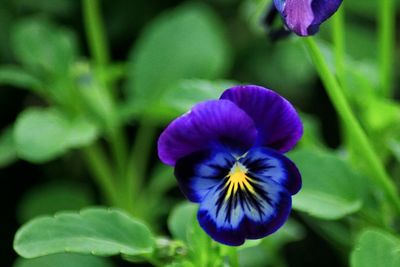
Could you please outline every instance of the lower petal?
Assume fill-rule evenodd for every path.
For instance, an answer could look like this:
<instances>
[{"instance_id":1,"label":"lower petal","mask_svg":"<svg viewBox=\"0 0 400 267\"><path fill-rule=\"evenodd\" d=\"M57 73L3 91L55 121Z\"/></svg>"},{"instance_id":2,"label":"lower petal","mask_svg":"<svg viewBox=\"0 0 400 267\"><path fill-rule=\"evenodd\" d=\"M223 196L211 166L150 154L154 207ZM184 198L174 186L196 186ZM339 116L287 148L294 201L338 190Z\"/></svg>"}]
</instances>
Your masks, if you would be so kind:
<instances>
[{"instance_id":1,"label":"lower petal","mask_svg":"<svg viewBox=\"0 0 400 267\"><path fill-rule=\"evenodd\" d=\"M234 193L229 194L226 179L209 191L200 206L197 217L202 228L215 240L226 245L237 246L243 244L246 239L256 239L264 237L274 232L282 226L287 219L291 209L291 196L284 187L272 180L263 181L262 183L258 181L250 182L251 188L245 186L239 189Z\"/></svg>"},{"instance_id":2,"label":"lower petal","mask_svg":"<svg viewBox=\"0 0 400 267\"><path fill-rule=\"evenodd\" d=\"M236 159L227 151L213 149L215 150L205 150L191 154L177 161L175 168L175 175L178 181L179 186L181 190L188 199L193 202L201 202L205 196L209 191L220 183L228 174Z\"/></svg>"},{"instance_id":3,"label":"lower petal","mask_svg":"<svg viewBox=\"0 0 400 267\"><path fill-rule=\"evenodd\" d=\"M300 172L292 161L285 156L274 150L262 147L258 147L250 150L246 155L238 160L247 168L249 176L262 181L270 179L280 184L287 189L288 192L292 195L296 194L301 188L302 184Z\"/></svg>"}]
</instances>

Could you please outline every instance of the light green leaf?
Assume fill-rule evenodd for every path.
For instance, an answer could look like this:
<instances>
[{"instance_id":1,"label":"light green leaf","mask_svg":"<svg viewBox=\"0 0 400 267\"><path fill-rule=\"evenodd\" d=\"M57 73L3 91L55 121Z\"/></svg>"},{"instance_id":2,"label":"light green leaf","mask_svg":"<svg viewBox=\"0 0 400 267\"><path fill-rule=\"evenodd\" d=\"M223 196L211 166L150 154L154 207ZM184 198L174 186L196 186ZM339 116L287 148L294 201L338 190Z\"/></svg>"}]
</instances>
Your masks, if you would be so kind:
<instances>
[{"instance_id":1,"label":"light green leaf","mask_svg":"<svg viewBox=\"0 0 400 267\"><path fill-rule=\"evenodd\" d=\"M0 134L0 168L8 165L16 161L17 159L17 154L13 136L13 131L11 127L8 127L3 130Z\"/></svg>"},{"instance_id":2,"label":"light green leaf","mask_svg":"<svg viewBox=\"0 0 400 267\"><path fill-rule=\"evenodd\" d=\"M124 212L118 210L101 208L90 208L85 209L78 213L74 212L62 212L57 214L53 217L40 217L31 221L20 228L17 233L14 240L14 248L20 256L27 258L31 258L63 252L72 252L84 254L89 254L101 256L108 256L122 254L133 256L152 252L154 245L154 241L152 235L147 227Z\"/></svg>"},{"instance_id":3,"label":"light green leaf","mask_svg":"<svg viewBox=\"0 0 400 267\"><path fill-rule=\"evenodd\" d=\"M30 189L23 197L18 208L17 213L19 221L23 223L40 215L49 215L62 210L78 210L95 203L92 195L87 188L80 184L70 183L62 183L58 182L56 183L48 184Z\"/></svg>"},{"instance_id":4,"label":"light green leaf","mask_svg":"<svg viewBox=\"0 0 400 267\"><path fill-rule=\"evenodd\" d=\"M0 84L5 84L17 87L19 87L36 91L40 90L41 86L42 86L41 81L31 74L25 70L19 67L15 66L1 66L0 69Z\"/></svg>"},{"instance_id":5,"label":"light green leaf","mask_svg":"<svg viewBox=\"0 0 400 267\"><path fill-rule=\"evenodd\" d=\"M182 79L189 78L215 79L222 76L229 66L229 47L220 22L210 8L203 4L187 4L165 13L150 24L142 34L130 56L128 70L129 79L126 90L130 99L145 106L159 97L163 90Z\"/></svg>"},{"instance_id":6,"label":"light green leaf","mask_svg":"<svg viewBox=\"0 0 400 267\"><path fill-rule=\"evenodd\" d=\"M331 152L303 149L305 150L298 150L290 154L290 158L295 162L302 175L303 183L303 187L300 192L293 197L293 207L298 210L306 212L313 216L324 219L338 219L355 212L361 208L363 195L365 188L365 180L351 169L339 156Z\"/></svg>"},{"instance_id":7,"label":"light green leaf","mask_svg":"<svg viewBox=\"0 0 400 267\"><path fill-rule=\"evenodd\" d=\"M69 149L89 144L98 138L98 130L94 125L85 119L80 117L74 118L70 118L56 109L30 108L21 113L18 117L14 129L14 138L18 155L20 158L36 163L41 163L55 158L63 154Z\"/></svg>"},{"instance_id":8,"label":"light green leaf","mask_svg":"<svg viewBox=\"0 0 400 267\"><path fill-rule=\"evenodd\" d=\"M77 117L70 121L70 128L68 134L68 139L66 140L68 148L74 148L79 147L90 144L98 138L99 134L99 129L93 123L88 120L81 117Z\"/></svg>"},{"instance_id":9,"label":"light green leaf","mask_svg":"<svg viewBox=\"0 0 400 267\"><path fill-rule=\"evenodd\" d=\"M368 229L361 233L360 237L356 244L354 249L351 255L351 267L375 267L379 266L390 267L396 267L400 266L400 240L391 234L385 232L379 229Z\"/></svg>"},{"instance_id":10,"label":"light green leaf","mask_svg":"<svg viewBox=\"0 0 400 267\"><path fill-rule=\"evenodd\" d=\"M39 73L65 75L65 73L69 71L70 66L75 59L77 53L75 36L69 31L65 29L59 28L53 25L48 21L31 18L20 21L16 23L12 31L12 44L15 54L19 61L32 70Z\"/></svg>"},{"instance_id":11,"label":"light green leaf","mask_svg":"<svg viewBox=\"0 0 400 267\"><path fill-rule=\"evenodd\" d=\"M198 206L199 205L187 202L183 202L175 207L170 214L168 221L168 227L172 235L176 239L178 239L183 241L187 241L188 230L192 227L193 221L196 216Z\"/></svg>"},{"instance_id":12,"label":"light green leaf","mask_svg":"<svg viewBox=\"0 0 400 267\"><path fill-rule=\"evenodd\" d=\"M115 266L107 259L90 255L85 255L70 253L61 253L59 254L50 255L32 259L26 259L20 258L14 263L13 267L111 267Z\"/></svg>"},{"instance_id":13,"label":"light green leaf","mask_svg":"<svg viewBox=\"0 0 400 267\"><path fill-rule=\"evenodd\" d=\"M66 151L69 128L68 122L65 119L61 113L53 109L47 109L31 108L22 112L17 119L14 130L14 138L18 154L22 158L29 161L37 163L46 161L54 158L62 154Z\"/></svg>"}]
</instances>

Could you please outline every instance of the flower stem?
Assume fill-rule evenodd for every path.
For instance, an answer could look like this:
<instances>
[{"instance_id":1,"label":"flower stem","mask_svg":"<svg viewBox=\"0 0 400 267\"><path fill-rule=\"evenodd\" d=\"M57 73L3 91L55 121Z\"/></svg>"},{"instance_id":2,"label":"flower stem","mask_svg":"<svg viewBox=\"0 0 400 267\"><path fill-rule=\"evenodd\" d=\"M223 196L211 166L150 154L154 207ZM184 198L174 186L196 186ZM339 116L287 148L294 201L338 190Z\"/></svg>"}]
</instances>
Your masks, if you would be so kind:
<instances>
[{"instance_id":1,"label":"flower stem","mask_svg":"<svg viewBox=\"0 0 400 267\"><path fill-rule=\"evenodd\" d=\"M109 59L108 48L104 32L103 33L104 26L101 19L98 0L83 0L84 22L88 40L89 48L91 52L97 66L105 66L108 62Z\"/></svg>"},{"instance_id":2,"label":"flower stem","mask_svg":"<svg viewBox=\"0 0 400 267\"><path fill-rule=\"evenodd\" d=\"M132 150L129 155L127 172L126 177L126 185L128 188L128 195L133 198L140 195L140 192L138 192L142 187L143 179L146 174L146 170L148 163L156 132L155 127L147 123L143 119L139 126L137 131L136 136ZM138 201L138 199L135 200Z\"/></svg>"},{"instance_id":3,"label":"flower stem","mask_svg":"<svg viewBox=\"0 0 400 267\"><path fill-rule=\"evenodd\" d=\"M344 94L340 86L334 76L331 72L318 46L312 38L304 38L306 47L318 72L328 94L337 112L344 123L353 136L352 140L353 140L361 153L360 154L364 156L364 160L369 169L373 180L384 192L387 198L395 207L400 214L400 200L398 197L395 185L388 175L382 163L377 156L372 147L365 133L356 119Z\"/></svg>"},{"instance_id":4,"label":"flower stem","mask_svg":"<svg viewBox=\"0 0 400 267\"><path fill-rule=\"evenodd\" d=\"M229 254L228 254L230 265L232 267L239 267L239 261L237 249L236 247L233 247L229 248Z\"/></svg>"},{"instance_id":5,"label":"flower stem","mask_svg":"<svg viewBox=\"0 0 400 267\"><path fill-rule=\"evenodd\" d=\"M101 14L99 0L82 0L83 17L85 25L85 29L90 52L93 58L96 72L96 77L99 78L99 83L104 87L111 106L110 111L111 114L108 114L106 131L110 144L113 157L115 163L116 175L119 181L112 181L113 187L119 186L118 191L121 195L120 200L122 198L121 207L130 210L132 200L126 192L127 190L124 181L126 174L127 153L126 148L126 138L124 135L122 126L116 110L116 98L112 90L112 85L106 77L105 73L109 59L108 45L104 29L104 25Z\"/></svg>"},{"instance_id":6,"label":"flower stem","mask_svg":"<svg viewBox=\"0 0 400 267\"><path fill-rule=\"evenodd\" d=\"M382 94L383 96L390 97L392 94L393 84L393 65L394 61L395 39L395 15L396 9L394 0L381 0L380 3L378 20L379 30L379 48L380 82Z\"/></svg>"},{"instance_id":7,"label":"flower stem","mask_svg":"<svg viewBox=\"0 0 400 267\"><path fill-rule=\"evenodd\" d=\"M342 87L346 88L345 83L345 68L344 70L345 62L345 43L344 20L344 10L342 6L335 14L332 18L333 26L333 34L334 52L335 64L336 74L340 83L341 83Z\"/></svg>"},{"instance_id":8,"label":"flower stem","mask_svg":"<svg viewBox=\"0 0 400 267\"><path fill-rule=\"evenodd\" d=\"M83 152L85 159L88 164L89 168L93 178L99 187L102 193L106 198L107 202L112 205L118 207L120 202L117 193L117 189L113 180L113 175L102 150L98 145L95 144L90 146L83 148Z\"/></svg>"}]
</instances>

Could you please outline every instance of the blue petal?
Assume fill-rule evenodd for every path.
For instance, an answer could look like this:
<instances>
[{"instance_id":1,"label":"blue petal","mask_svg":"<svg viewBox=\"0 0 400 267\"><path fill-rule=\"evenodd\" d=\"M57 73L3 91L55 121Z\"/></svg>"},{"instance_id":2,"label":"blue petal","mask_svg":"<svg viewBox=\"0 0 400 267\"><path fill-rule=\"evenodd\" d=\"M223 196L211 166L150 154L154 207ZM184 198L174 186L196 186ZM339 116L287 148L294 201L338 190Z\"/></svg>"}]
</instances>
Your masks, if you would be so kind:
<instances>
[{"instance_id":1,"label":"blue petal","mask_svg":"<svg viewBox=\"0 0 400 267\"><path fill-rule=\"evenodd\" d=\"M261 147L250 150L245 157L241 158L240 161L243 165L247 167L249 175L252 177L256 177L261 180L266 179L271 179L276 182L285 187L290 194L293 195L297 193L301 189L302 183L300 172L292 161L283 155L271 149Z\"/></svg>"},{"instance_id":2,"label":"blue petal","mask_svg":"<svg viewBox=\"0 0 400 267\"><path fill-rule=\"evenodd\" d=\"M319 25L327 19L334 14L339 7L343 0L274 0L275 5L282 16L288 28L297 34L301 36L305 36L314 34L319 30Z\"/></svg>"},{"instance_id":3,"label":"blue petal","mask_svg":"<svg viewBox=\"0 0 400 267\"><path fill-rule=\"evenodd\" d=\"M239 158L227 161L218 160L227 163L219 166L224 166L224 171L219 173L215 167L207 172L214 178L212 183L207 183L207 190L201 190L202 200L198 214L198 219L203 229L216 241L229 245L240 245L247 239L255 239L263 237L274 232L283 225L289 215L291 207L291 195L297 192L301 186L300 174L295 166L289 159L270 149L262 148L255 148Z\"/></svg>"},{"instance_id":4,"label":"blue petal","mask_svg":"<svg viewBox=\"0 0 400 267\"><path fill-rule=\"evenodd\" d=\"M253 120L258 131L256 145L272 148L280 152L285 153L294 147L302 135L303 129L301 121L294 107L285 99L273 91L259 86L251 85L233 87L225 91L220 99L230 100L247 113Z\"/></svg>"},{"instance_id":5,"label":"blue petal","mask_svg":"<svg viewBox=\"0 0 400 267\"><path fill-rule=\"evenodd\" d=\"M161 135L158 141L158 153L159 157L165 164L174 165L178 159L189 155L195 152L220 146L226 146L237 149L240 151L244 151L250 148L255 142L257 131L251 118L242 110L230 101L224 100L213 100L200 103L193 107L191 111L173 121L164 131Z\"/></svg>"},{"instance_id":6,"label":"blue petal","mask_svg":"<svg viewBox=\"0 0 400 267\"><path fill-rule=\"evenodd\" d=\"M178 181L179 186L181 190L188 199L193 202L201 202L211 189L218 185L228 174L236 160L229 152L221 150L208 150L197 152L178 160L175 167L175 175Z\"/></svg>"},{"instance_id":7,"label":"blue petal","mask_svg":"<svg viewBox=\"0 0 400 267\"><path fill-rule=\"evenodd\" d=\"M278 230L286 221L291 209L291 197L284 187L271 180L257 181L252 184L255 193L245 190L238 189L237 193L226 199L226 181L223 181L212 189L206 196L200 206L197 217L201 226L214 240L227 245L238 246L244 243L245 239L256 239L264 237Z\"/></svg>"}]
</instances>

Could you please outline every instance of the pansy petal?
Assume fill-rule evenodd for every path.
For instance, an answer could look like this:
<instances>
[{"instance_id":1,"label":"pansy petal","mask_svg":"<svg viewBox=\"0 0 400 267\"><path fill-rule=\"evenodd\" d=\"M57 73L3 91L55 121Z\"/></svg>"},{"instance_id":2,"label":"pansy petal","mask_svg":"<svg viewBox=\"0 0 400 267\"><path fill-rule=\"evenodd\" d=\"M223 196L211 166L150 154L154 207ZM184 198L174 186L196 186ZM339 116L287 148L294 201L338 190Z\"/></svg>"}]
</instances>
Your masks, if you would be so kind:
<instances>
[{"instance_id":1,"label":"pansy petal","mask_svg":"<svg viewBox=\"0 0 400 267\"><path fill-rule=\"evenodd\" d=\"M305 36L315 34L318 30L320 24L334 14L339 7L343 0L274 0L275 5L282 16L286 24L290 30L301 36Z\"/></svg>"},{"instance_id":2,"label":"pansy petal","mask_svg":"<svg viewBox=\"0 0 400 267\"><path fill-rule=\"evenodd\" d=\"M193 202L201 202L210 190L219 184L228 174L231 168L234 164L236 160L230 153L220 150L209 150L192 153L188 156L182 158L177 161L175 167L175 175L178 181L179 186L181 190L188 199Z\"/></svg>"},{"instance_id":3,"label":"pansy petal","mask_svg":"<svg viewBox=\"0 0 400 267\"><path fill-rule=\"evenodd\" d=\"M237 86L227 90L222 94L221 99L230 100L243 110L254 120L258 133L257 141L256 145L269 147L283 153L289 151L298 141L301 137L303 132L302 124L296 111L292 105L285 99L273 91L259 86L249 85L244 86Z\"/></svg>"},{"instance_id":4,"label":"pansy petal","mask_svg":"<svg viewBox=\"0 0 400 267\"><path fill-rule=\"evenodd\" d=\"M227 245L238 246L244 243L245 239L256 239L264 237L274 232L282 226L287 219L291 209L291 197L284 187L272 180L255 181L251 183L252 188L242 189L239 187L236 192L227 197L227 183L226 180L211 189L200 206L197 217L201 226L214 240Z\"/></svg>"},{"instance_id":5,"label":"pansy petal","mask_svg":"<svg viewBox=\"0 0 400 267\"><path fill-rule=\"evenodd\" d=\"M292 195L296 194L301 188L302 184L301 176L299 171L293 162L289 159L283 155L271 149L261 147L252 149L247 153L245 157L241 158L239 161L246 167L250 177L255 177L260 180L272 179L274 181L280 184L287 189L288 192Z\"/></svg>"},{"instance_id":6,"label":"pansy petal","mask_svg":"<svg viewBox=\"0 0 400 267\"><path fill-rule=\"evenodd\" d=\"M158 153L159 157L165 164L174 165L177 160L190 154L199 151L220 146L228 146L232 149L238 149L240 152L246 150L253 145L256 137L257 131L252 120L246 113L231 102L226 100L213 100L200 103L193 107L191 111L176 119L167 127L161 135L158 141Z\"/></svg>"}]
</instances>

